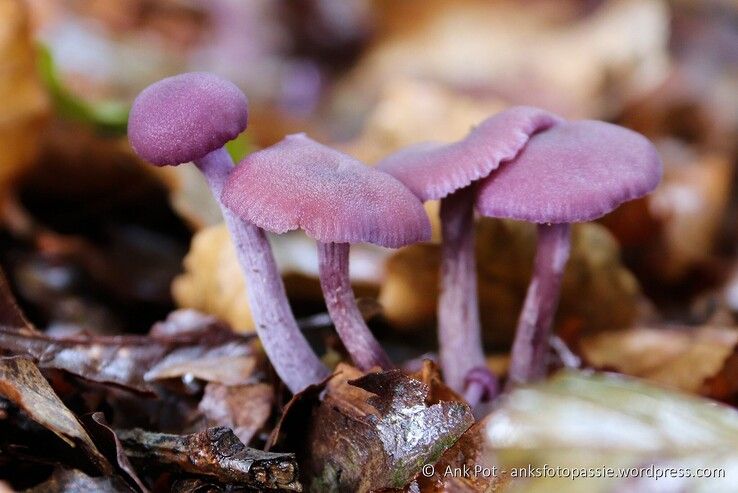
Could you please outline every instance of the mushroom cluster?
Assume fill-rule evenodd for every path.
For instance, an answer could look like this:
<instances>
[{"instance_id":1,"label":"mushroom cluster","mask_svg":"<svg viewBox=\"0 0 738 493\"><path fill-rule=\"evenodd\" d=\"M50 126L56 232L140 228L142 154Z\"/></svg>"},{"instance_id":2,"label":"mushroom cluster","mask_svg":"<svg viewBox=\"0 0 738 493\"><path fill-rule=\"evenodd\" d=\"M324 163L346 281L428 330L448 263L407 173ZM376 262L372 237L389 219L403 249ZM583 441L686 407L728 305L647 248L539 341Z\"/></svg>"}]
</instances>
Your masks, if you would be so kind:
<instances>
[{"instance_id":1,"label":"mushroom cluster","mask_svg":"<svg viewBox=\"0 0 738 493\"><path fill-rule=\"evenodd\" d=\"M430 223L421 202L440 198L442 234L441 294L438 307L440 361L446 383L474 405L498 393L497 378L488 370L481 341L474 250L474 210L482 215L538 223L538 245L533 274L519 320L511 357L508 383L517 384L544 376L548 340L558 302L561 280L569 253L569 224L599 218L624 202L647 194L660 182L662 164L652 144L641 135L618 126L596 121L569 122L541 109L517 106L486 119L460 141L451 144L423 143L395 152L372 168L303 134L289 135L275 145L248 155L236 168L223 146L246 128L248 118L247 99L233 84L208 73L188 73L158 81L143 91L134 102L129 121L129 140L135 152L157 166L193 162L203 173L221 209L249 287L249 297L258 336L276 372L293 393L327 378L328 372L299 329L290 308L265 232L282 233L300 228L317 242L320 280L328 311L338 334L355 365L362 370L391 368L392 363L361 317L349 280L349 245L364 242L395 248L430 239Z\"/></svg>"}]
</instances>

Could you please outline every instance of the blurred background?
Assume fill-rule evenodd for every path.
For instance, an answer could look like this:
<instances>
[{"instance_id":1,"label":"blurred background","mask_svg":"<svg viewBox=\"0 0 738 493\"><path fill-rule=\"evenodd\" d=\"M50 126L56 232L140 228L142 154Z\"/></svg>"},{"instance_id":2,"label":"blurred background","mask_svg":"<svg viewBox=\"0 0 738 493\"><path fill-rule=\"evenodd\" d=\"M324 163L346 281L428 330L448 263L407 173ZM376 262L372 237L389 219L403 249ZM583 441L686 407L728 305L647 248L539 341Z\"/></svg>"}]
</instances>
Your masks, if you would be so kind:
<instances>
[{"instance_id":1,"label":"blurred background","mask_svg":"<svg viewBox=\"0 0 738 493\"><path fill-rule=\"evenodd\" d=\"M417 141L455 141L484 118L514 104L536 105L572 118L602 119L633 128L656 142L665 163L665 180L653 195L622 207L596 224L577 225L557 323L562 340L593 365L622 367L627 347L614 363L602 349L631 339L602 339L629 330L647 349L658 330L687 345L705 324L733 328L738 310L738 197L735 171L738 128L738 4L733 0L402 0L0 0L0 261L25 311L39 327L61 333L84 331L102 333L143 332L176 307L191 307L220 316L240 331L250 332L252 323L235 257L207 189L193 166L156 170L133 157L125 137L127 111L133 98L145 86L163 77L186 71L209 70L230 79L245 91L252 107L249 129L228 147L235 159L299 130L372 164L388 153ZM352 249L352 276L371 324L397 358L433 351L439 246L434 242L392 251L365 246ZM487 220L478 222L479 293L489 354L506 353L531 270L536 230L527 224ZM299 317L323 313L314 243L297 233L271 238ZM437 204L429 203L427 212L437 222ZM712 335L707 342L719 346L725 337Z\"/></svg>"}]
</instances>

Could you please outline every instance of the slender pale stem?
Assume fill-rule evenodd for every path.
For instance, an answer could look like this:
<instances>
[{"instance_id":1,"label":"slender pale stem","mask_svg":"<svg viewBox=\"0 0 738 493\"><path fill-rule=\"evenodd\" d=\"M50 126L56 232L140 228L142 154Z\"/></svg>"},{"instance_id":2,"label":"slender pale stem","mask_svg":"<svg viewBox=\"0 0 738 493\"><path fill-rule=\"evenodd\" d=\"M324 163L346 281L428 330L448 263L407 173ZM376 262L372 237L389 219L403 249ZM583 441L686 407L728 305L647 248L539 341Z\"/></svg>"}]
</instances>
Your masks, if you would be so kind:
<instances>
[{"instance_id":1,"label":"slender pale stem","mask_svg":"<svg viewBox=\"0 0 738 493\"><path fill-rule=\"evenodd\" d=\"M349 253L350 245L346 243L324 243L318 242L318 247L320 282L328 310L337 332L348 352L359 369L365 371L377 366L387 370L393 366L388 357L366 324L358 308L350 282L349 273Z\"/></svg>"},{"instance_id":2,"label":"slender pale stem","mask_svg":"<svg viewBox=\"0 0 738 493\"><path fill-rule=\"evenodd\" d=\"M289 305L283 283L265 233L261 228L240 219L222 205L220 198L224 184L234 164L225 149L219 149L194 162L205 176L215 197L221 207L225 222L236 248L237 256L246 281L248 298L257 333L266 353L279 376L293 393L299 392L309 385L317 383L326 378L329 372L319 359L300 330Z\"/></svg>"},{"instance_id":3,"label":"slender pale stem","mask_svg":"<svg viewBox=\"0 0 738 493\"><path fill-rule=\"evenodd\" d=\"M464 396L465 399L474 410L479 403L492 400L499 394L499 383L496 375L492 373L486 365L481 367L477 367L470 370L466 377Z\"/></svg>"},{"instance_id":4,"label":"slender pale stem","mask_svg":"<svg viewBox=\"0 0 738 493\"><path fill-rule=\"evenodd\" d=\"M442 250L440 294L438 307L439 355L445 381L456 392L463 393L467 390L470 397L480 396L480 389L465 389L468 373L475 369L486 367L482 343L478 304L473 205L475 196L473 187L468 187L458 191L442 200L440 212L443 241Z\"/></svg>"},{"instance_id":5,"label":"slender pale stem","mask_svg":"<svg viewBox=\"0 0 738 493\"><path fill-rule=\"evenodd\" d=\"M570 224L538 225L538 242L533 274L519 320L515 338L512 349L508 384L513 385L533 381L545 377L546 367L546 355L554 317L559 301L561 282L570 251Z\"/></svg>"}]
</instances>

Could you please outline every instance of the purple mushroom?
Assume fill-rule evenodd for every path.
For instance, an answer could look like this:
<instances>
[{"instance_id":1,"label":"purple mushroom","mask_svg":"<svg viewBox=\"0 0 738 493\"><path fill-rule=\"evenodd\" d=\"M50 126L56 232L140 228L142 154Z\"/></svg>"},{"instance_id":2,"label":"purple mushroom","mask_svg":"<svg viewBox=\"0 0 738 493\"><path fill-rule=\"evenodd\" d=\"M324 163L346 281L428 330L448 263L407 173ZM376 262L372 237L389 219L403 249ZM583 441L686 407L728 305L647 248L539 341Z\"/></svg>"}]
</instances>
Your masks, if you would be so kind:
<instances>
[{"instance_id":1,"label":"purple mushroom","mask_svg":"<svg viewBox=\"0 0 738 493\"><path fill-rule=\"evenodd\" d=\"M516 158L506 163L480 185L477 200L478 211L485 216L528 221L538 224L538 243L533 274L519 320L511 357L509 380L512 385L537 379L545 374L545 361L549 335L557 306L562 275L569 255L570 237L570 223L595 220L611 211L624 202L641 197L654 189L661 179L662 164L654 146L642 135L619 126L597 121L579 121L559 124L534 136Z\"/></svg>"},{"instance_id":2,"label":"purple mushroom","mask_svg":"<svg viewBox=\"0 0 738 493\"><path fill-rule=\"evenodd\" d=\"M441 289L438 310L440 360L446 382L454 390L465 393L467 400L473 405L483 398L495 392L496 378L487 370L482 345L478 306L474 244L474 206L476 181L486 177L504 161L514 158L529 140L530 136L557 123L559 118L545 111L529 107L514 107L489 118L473 129L465 139L451 144L425 143L414 145L389 156L378 164L378 168L401 180L420 200L442 199L440 212L443 238L441 276Z\"/></svg>"},{"instance_id":3,"label":"purple mushroom","mask_svg":"<svg viewBox=\"0 0 738 493\"><path fill-rule=\"evenodd\" d=\"M243 93L233 84L210 73L187 73L161 80L144 89L135 100L130 113L128 128L129 141L138 155L156 165L175 165L192 161L204 175L216 200L220 201L222 190L233 168L233 162L223 146L246 128L248 116L247 101ZM287 300L286 293L265 233L257 226L237 218L221 204L224 219L235 244L240 264L248 285L248 296L258 335L267 354L277 373L293 393L326 378L328 371L316 355L299 329Z\"/></svg>"},{"instance_id":4,"label":"purple mushroom","mask_svg":"<svg viewBox=\"0 0 738 493\"><path fill-rule=\"evenodd\" d=\"M320 266L320 279L328 310L340 337L356 365L364 371L379 366L387 369L391 363L365 323L357 307L349 278L349 249L351 243L366 242L393 248L428 239L430 235L430 224L420 201L401 183L389 175L364 165L356 159L314 141L303 134L289 136L273 146L247 156L237 167L225 186L223 201L236 215L276 234L302 228L307 235L317 240Z\"/></svg>"}]
</instances>

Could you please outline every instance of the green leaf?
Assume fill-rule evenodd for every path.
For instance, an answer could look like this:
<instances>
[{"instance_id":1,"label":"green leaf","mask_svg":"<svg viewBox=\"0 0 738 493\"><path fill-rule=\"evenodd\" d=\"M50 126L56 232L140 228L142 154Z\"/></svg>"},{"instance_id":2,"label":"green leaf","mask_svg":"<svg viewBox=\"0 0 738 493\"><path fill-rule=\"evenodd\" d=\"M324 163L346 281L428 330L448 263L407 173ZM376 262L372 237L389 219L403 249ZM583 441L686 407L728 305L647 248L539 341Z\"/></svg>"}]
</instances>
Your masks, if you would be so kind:
<instances>
[{"instance_id":1,"label":"green leaf","mask_svg":"<svg viewBox=\"0 0 738 493\"><path fill-rule=\"evenodd\" d=\"M240 134L234 139L225 144L226 149L235 163L238 164L240 160L254 150L249 136L245 132Z\"/></svg>"},{"instance_id":2,"label":"green leaf","mask_svg":"<svg viewBox=\"0 0 738 493\"><path fill-rule=\"evenodd\" d=\"M87 101L72 94L63 84L60 78L50 50L45 45L39 45L38 67L39 73L52 98L57 112L64 117L84 122L92 125L103 131L123 135L126 131L128 116L130 107L127 103L112 100L95 102Z\"/></svg>"}]
</instances>

